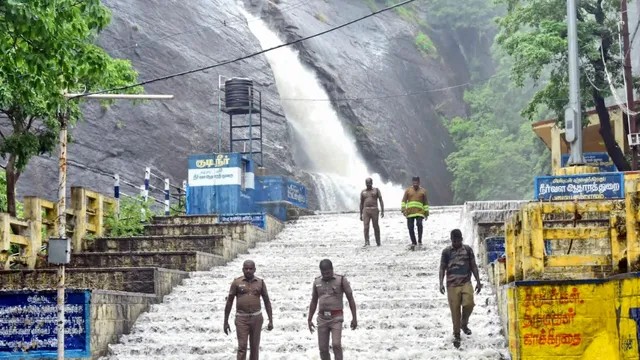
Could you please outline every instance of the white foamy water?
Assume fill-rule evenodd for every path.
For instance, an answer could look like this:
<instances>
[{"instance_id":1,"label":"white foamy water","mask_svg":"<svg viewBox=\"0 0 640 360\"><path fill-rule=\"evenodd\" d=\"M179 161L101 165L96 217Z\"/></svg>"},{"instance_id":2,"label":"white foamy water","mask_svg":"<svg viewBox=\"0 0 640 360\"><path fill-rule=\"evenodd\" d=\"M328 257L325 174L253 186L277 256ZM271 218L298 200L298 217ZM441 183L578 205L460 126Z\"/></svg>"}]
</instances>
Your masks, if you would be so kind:
<instances>
[{"instance_id":1,"label":"white foamy water","mask_svg":"<svg viewBox=\"0 0 640 360\"><path fill-rule=\"evenodd\" d=\"M382 246L363 248L362 224L355 213L349 213L304 217L290 225L273 241L260 244L226 265L206 272L197 272L166 296L163 303L152 306L150 312L140 315L129 335L122 336L120 344L111 346L111 353L103 360L198 360L235 359L236 343L233 309L230 318L232 333L227 336L222 331L226 295L232 280L242 275L241 266L246 259L255 260L257 267L256 276L264 279L269 291L273 308L275 330L262 332L260 360L288 360L319 359L316 333L309 334L306 321L313 279L319 275L318 262L324 258L332 259L336 274L345 274L351 282L357 307L359 328L353 331L349 328L351 316L345 297L345 320L342 341L345 359L356 360L428 359L449 360L460 359L491 360L506 359L506 341L503 336L494 297L485 274L480 271L485 289L475 297L476 306L468 324L474 333L469 336L462 335L461 350L453 348L450 313L446 297L438 292L438 267L442 249L449 244L449 231L460 226L460 207L443 208L435 207L425 226L423 251L410 251L405 218L397 211L389 212L381 222Z\"/></svg>"},{"instance_id":2,"label":"white foamy water","mask_svg":"<svg viewBox=\"0 0 640 360\"><path fill-rule=\"evenodd\" d=\"M320 83L314 71L301 62L297 51L288 46L264 53L274 74L279 94L283 100L282 104L286 118L294 131L294 140L300 150L304 152L310 163L301 160L301 156L293 156L300 165L304 166L314 179L317 187L315 191L319 198L321 210L354 210L359 208L360 192L365 186L364 181L368 176L373 179L375 187L379 187L384 198L388 198L397 208L401 200L404 189L391 183L384 184L379 175L370 172L356 146L353 136L346 131L330 101L327 93ZM243 8L239 9L247 19L249 29L260 42L262 49L271 48L284 43L261 19L250 16ZM298 101L285 99L315 99L320 101Z\"/></svg>"}]
</instances>

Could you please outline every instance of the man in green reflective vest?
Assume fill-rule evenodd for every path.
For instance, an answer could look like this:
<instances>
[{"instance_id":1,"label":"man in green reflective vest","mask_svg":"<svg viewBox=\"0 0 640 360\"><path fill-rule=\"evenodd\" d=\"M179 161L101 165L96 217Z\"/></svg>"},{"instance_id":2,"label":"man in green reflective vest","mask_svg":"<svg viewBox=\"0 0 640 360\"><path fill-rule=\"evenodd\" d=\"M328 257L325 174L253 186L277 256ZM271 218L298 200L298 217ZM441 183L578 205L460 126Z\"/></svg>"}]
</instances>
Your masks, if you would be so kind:
<instances>
[{"instance_id":1,"label":"man in green reflective vest","mask_svg":"<svg viewBox=\"0 0 640 360\"><path fill-rule=\"evenodd\" d=\"M429 214L429 208L427 194L426 190L420 186L420 178L416 176L412 178L412 187L407 188L402 199L401 208L403 215L407 218L407 222L412 245L422 245L422 241L423 227L422 223L424 219L428 218ZM414 228L417 227L418 231L418 238L417 243Z\"/></svg>"}]
</instances>

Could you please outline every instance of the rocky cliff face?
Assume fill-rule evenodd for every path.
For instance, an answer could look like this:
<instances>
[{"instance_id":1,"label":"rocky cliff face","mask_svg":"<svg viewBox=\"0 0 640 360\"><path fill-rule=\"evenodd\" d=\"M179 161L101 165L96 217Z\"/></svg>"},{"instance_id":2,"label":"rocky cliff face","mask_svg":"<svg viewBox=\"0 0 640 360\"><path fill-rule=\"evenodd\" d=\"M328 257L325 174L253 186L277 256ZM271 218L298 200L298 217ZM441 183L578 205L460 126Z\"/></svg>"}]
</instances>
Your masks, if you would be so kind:
<instances>
[{"instance_id":1,"label":"rocky cliff face","mask_svg":"<svg viewBox=\"0 0 640 360\"><path fill-rule=\"evenodd\" d=\"M456 86L469 80L469 73L462 46L444 29L425 30L437 48L437 53L426 57L417 48L415 42L418 27L391 11L296 45L304 62L315 70L331 98L344 124L353 134L370 168L396 183L408 184L412 175L420 175L434 205L451 202L450 179L444 160L451 150L451 143L439 117L462 115L466 112L462 99L463 87ZM152 94L175 94L175 100L152 101L134 106L123 100L107 108L93 102L85 105L85 119L72 130L74 142L69 149L69 183L107 193L112 191L113 180L110 175L117 172L123 179L142 185L145 166L151 166L154 173L162 177L168 176L174 184L181 183L187 173L187 155L216 152L219 144L217 91L218 75L251 77L263 93L264 141L264 164L270 173L291 176L309 184L308 177L303 176L292 155L291 130L283 113L271 70L264 56L260 56L201 72L147 85L146 92ZM188 2L106 0L105 4L114 11L112 23L98 41L113 57L129 58L144 80L239 57L262 49L249 30L235 0L192 0ZM246 8L255 16L260 16L284 38L290 40L316 33L371 12L371 0L293 0L270 2L263 0L246 0ZM54 198L57 176L56 157L41 157L33 160L19 182L19 194ZM229 151L229 118L222 114L222 151ZM129 194L138 193L135 189L123 187L122 191Z\"/></svg>"}]
</instances>

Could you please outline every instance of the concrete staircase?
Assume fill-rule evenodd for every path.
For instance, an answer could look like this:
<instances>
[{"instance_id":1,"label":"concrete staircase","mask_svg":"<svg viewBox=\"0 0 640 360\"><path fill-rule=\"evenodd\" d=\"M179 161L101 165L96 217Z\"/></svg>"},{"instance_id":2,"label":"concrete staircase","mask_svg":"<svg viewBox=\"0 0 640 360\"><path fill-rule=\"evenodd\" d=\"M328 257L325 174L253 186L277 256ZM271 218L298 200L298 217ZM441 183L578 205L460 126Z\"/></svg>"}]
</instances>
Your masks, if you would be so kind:
<instances>
[{"instance_id":1,"label":"concrete staircase","mask_svg":"<svg viewBox=\"0 0 640 360\"><path fill-rule=\"evenodd\" d=\"M270 240L284 227L284 223L268 217L269 231L244 223L219 223L216 216L155 217L153 223L145 227L143 236L116 238L99 238L89 242L87 252L71 254L71 263L67 265L66 287L71 288L93 289L97 291L107 291L102 298L92 299L92 357L96 358L105 352L108 344L117 341L121 334L128 332L140 313L148 310L150 305L159 302L194 271L206 271L225 264L241 253L245 253L258 242ZM0 281L3 289L55 289L57 282L57 271L54 266L44 263L42 268L30 270L0 271Z\"/></svg>"},{"instance_id":2,"label":"concrete staircase","mask_svg":"<svg viewBox=\"0 0 640 360\"><path fill-rule=\"evenodd\" d=\"M195 273L166 297L163 303L155 305L139 318L130 334L123 337L119 344L110 346L110 354L104 359L149 360L153 359L208 360L235 358L236 338L233 311L230 320L233 333L227 336L222 332L225 299L231 280L241 275L241 263L247 259L255 260L257 267L257 276L265 279L273 305L275 329L271 332L263 330L260 359L319 359L316 334L310 335L306 323L312 280L319 275L318 262L324 258L332 259L336 274L346 274L352 283L358 308L359 328L353 332L347 327L352 317L345 302L345 318L343 344L346 359L507 359L507 352L493 293L483 272L484 291L475 298L476 305L469 327L475 332L470 336L463 336L461 350L453 348L450 315L446 297L438 292L438 267L442 249L449 244L449 231L460 226L460 207L444 208L435 207L425 225L424 246L416 251L410 251L405 218L397 211L390 210L381 221L382 246L363 248L362 224L355 213L339 213L303 217L289 225L274 241L261 243L247 255L243 254L226 265Z\"/></svg>"}]
</instances>

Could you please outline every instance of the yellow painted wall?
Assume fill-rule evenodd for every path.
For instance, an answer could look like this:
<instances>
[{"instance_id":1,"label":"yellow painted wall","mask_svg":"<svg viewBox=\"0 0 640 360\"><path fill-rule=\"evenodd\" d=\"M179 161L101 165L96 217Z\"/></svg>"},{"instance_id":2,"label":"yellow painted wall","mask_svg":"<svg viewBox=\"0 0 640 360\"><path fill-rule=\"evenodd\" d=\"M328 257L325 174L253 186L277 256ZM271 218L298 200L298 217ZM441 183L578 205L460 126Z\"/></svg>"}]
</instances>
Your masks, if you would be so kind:
<instances>
[{"instance_id":1,"label":"yellow painted wall","mask_svg":"<svg viewBox=\"0 0 640 360\"><path fill-rule=\"evenodd\" d=\"M538 281L517 282L503 287L502 291L508 302L508 340L512 359L531 360L529 359L544 360L558 359L567 360L593 360L640 359L638 343L638 326L632 315L640 321L640 273L632 273L633 277L617 280L593 280L548 282ZM499 307L504 311L504 306Z\"/></svg>"}]
</instances>

